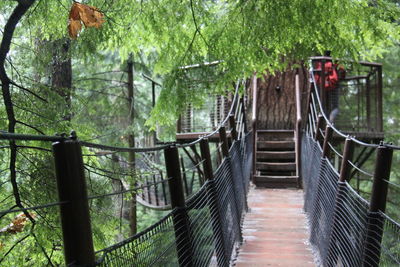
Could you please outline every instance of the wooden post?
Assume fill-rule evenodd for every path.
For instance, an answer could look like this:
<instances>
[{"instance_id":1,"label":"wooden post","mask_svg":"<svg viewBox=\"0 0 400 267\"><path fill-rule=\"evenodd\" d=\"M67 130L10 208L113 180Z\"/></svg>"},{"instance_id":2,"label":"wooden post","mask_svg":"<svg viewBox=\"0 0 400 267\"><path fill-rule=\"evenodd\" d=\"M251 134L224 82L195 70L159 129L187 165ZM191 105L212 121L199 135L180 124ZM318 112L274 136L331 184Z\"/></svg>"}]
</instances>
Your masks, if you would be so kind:
<instances>
[{"instance_id":1,"label":"wooden post","mask_svg":"<svg viewBox=\"0 0 400 267\"><path fill-rule=\"evenodd\" d=\"M245 106L244 99L242 96L240 100L241 104L241 108L243 124L243 131L246 135L247 131L248 133L247 124L246 111Z\"/></svg>"},{"instance_id":2,"label":"wooden post","mask_svg":"<svg viewBox=\"0 0 400 267\"><path fill-rule=\"evenodd\" d=\"M229 152L228 141L226 133L226 130L224 126L221 126L219 130L219 137L221 144L222 154L224 158L229 156Z\"/></svg>"},{"instance_id":3,"label":"wooden post","mask_svg":"<svg viewBox=\"0 0 400 267\"><path fill-rule=\"evenodd\" d=\"M295 131L296 149L295 147L296 155L296 174L298 178L298 188L302 188L301 166L301 149L302 143L301 145L302 139L302 126L301 105L301 96L300 87L299 76L297 73L295 77L296 100L296 126Z\"/></svg>"},{"instance_id":4,"label":"wooden post","mask_svg":"<svg viewBox=\"0 0 400 267\"><path fill-rule=\"evenodd\" d=\"M218 266L229 266L229 253L227 253L228 250L226 249L223 235L222 222L220 215L218 198L217 197L217 193L214 182L210 182L209 185L207 193L208 193L208 203L210 207L210 210L212 222L213 234L215 242L215 247L216 249ZM214 178L213 174L211 157L209 148L209 144L208 139L202 139L200 142L200 146L201 154L203 162L203 168L204 172L205 180L212 181Z\"/></svg>"},{"instance_id":5,"label":"wooden post","mask_svg":"<svg viewBox=\"0 0 400 267\"><path fill-rule=\"evenodd\" d=\"M367 230L364 254L364 266L379 266L381 245L383 230L383 226L384 222L378 211L385 212L388 187L387 181L389 181L392 162L393 149L380 145L377 149L377 155L375 165L374 177L368 217Z\"/></svg>"},{"instance_id":6,"label":"wooden post","mask_svg":"<svg viewBox=\"0 0 400 267\"><path fill-rule=\"evenodd\" d=\"M376 127L378 132L382 132L383 130L383 102L382 104L383 99L382 86L383 88L382 77L382 66L378 66L377 69L377 89L376 87L377 92L376 96L377 106L376 114L377 118L376 117L377 123Z\"/></svg>"},{"instance_id":7,"label":"wooden post","mask_svg":"<svg viewBox=\"0 0 400 267\"><path fill-rule=\"evenodd\" d=\"M258 140L257 133L257 83L257 77L255 73L254 74L252 78L252 92L253 96L252 111L252 123L253 137L252 135L253 141L253 145L252 166L252 182L255 183L255 178L257 170L256 169L256 163L257 143L257 138Z\"/></svg>"},{"instance_id":8,"label":"wooden post","mask_svg":"<svg viewBox=\"0 0 400 267\"><path fill-rule=\"evenodd\" d=\"M350 180L350 176L352 165L348 162L352 160L354 152L354 142L351 138L347 137L345 142L343 156L340 172L339 182L344 182Z\"/></svg>"},{"instance_id":9,"label":"wooden post","mask_svg":"<svg viewBox=\"0 0 400 267\"><path fill-rule=\"evenodd\" d=\"M84 173L84 168L81 147L77 140L69 140L52 143L54 157L59 201L65 203L60 206L60 213L63 237L64 245L64 253L66 266L95 266L95 257L92 236L89 208L87 197L86 183Z\"/></svg>"},{"instance_id":10,"label":"wooden post","mask_svg":"<svg viewBox=\"0 0 400 267\"><path fill-rule=\"evenodd\" d=\"M329 155L330 150L329 143L330 142L332 138L333 130L331 126L327 125L325 131L325 136L323 144L323 148L322 157L328 157Z\"/></svg>"},{"instance_id":11,"label":"wooden post","mask_svg":"<svg viewBox=\"0 0 400 267\"><path fill-rule=\"evenodd\" d=\"M320 131L323 127L324 121L324 117L322 115L318 115L317 123L316 128L315 136L315 140L321 144L322 136L322 135Z\"/></svg>"},{"instance_id":12,"label":"wooden post","mask_svg":"<svg viewBox=\"0 0 400 267\"><path fill-rule=\"evenodd\" d=\"M179 264L181 266L193 266L193 247L191 242L190 223L185 207L185 200L180 168L178 150L176 146L172 146L164 149L164 154L168 180L172 209L177 208L176 212L173 217L173 221L176 241L176 247Z\"/></svg>"},{"instance_id":13,"label":"wooden post","mask_svg":"<svg viewBox=\"0 0 400 267\"><path fill-rule=\"evenodd\" d=\"M237 140L238 140L238 134L236 128L236 124L235 119L233 114L232 113L229 117L229 122L231 129L231 133L232 143Z\"/></svg>"}]
</instances>

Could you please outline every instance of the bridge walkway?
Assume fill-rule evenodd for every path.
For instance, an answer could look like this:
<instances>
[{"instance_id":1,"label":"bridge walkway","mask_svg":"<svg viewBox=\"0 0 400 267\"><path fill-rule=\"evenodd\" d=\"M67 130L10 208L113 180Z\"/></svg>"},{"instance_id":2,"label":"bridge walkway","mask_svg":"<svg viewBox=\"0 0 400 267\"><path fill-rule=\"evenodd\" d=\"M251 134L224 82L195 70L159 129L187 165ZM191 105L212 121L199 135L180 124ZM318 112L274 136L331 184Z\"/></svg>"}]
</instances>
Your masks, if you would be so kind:
<instances>
[{"instance_id":1,"label":"bridge walkway","mask_svg":"<svg viewBox=\"0 0 400 267\"><path fill-rule=\"evenodd\" d=\"M309 236L305 213L303 210L303 191L295 189L268 189L264 188L260 189L252 187L248 196L248 202L249 210L245 217L243 228L243 244L240 248L238 258L236 262L236 267L249 266L315 266L311 248L308 242Z\"/></svg>"}]
</instances>

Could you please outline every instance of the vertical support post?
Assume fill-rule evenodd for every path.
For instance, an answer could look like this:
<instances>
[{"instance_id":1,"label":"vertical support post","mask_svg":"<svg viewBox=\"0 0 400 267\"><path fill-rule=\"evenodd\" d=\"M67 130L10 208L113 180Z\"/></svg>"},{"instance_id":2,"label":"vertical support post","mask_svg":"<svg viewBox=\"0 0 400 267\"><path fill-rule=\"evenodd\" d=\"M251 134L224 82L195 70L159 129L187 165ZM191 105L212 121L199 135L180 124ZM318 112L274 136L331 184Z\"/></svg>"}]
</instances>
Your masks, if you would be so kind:
<instances>
[{"instance_id":1,"label":"vertical support post","mask_svg":"<svg viewBox=\"0 0 400 267\"><path fill-rule=\"evenodd\" d=\"M81 147L77 140L68 140L52 143L55 165L59 201L67 203L60 205L60 213L63 237L65 262L67 266L73 265L76 266L95 266L95 259L90 218L89 207L87 197L86 183L84 173L84 168Z\"/></svg>"},{"instance_id":2,"label":"vertical support post","mask_svg":"<svg viewBox=\"0 0 400 267\"><path fill-rule=\"evenodd\" d=\"M228 141L226 133L226 130L224 126L221 126L219 130L219 137L221 144L222 154L224 158L229 156L229 152Z\"/></svg>"},{"instance_id":3,"label":"vertical support post","mask_svg":"<svg viewBox=\"0 0 400 267\"><path fill-rule=\"evenodd\" d=\"M371 89L370 84L370 80L369 76L367 76L366 81L366 89L365 87L366 93L366 111L367 129L368 127L367 131L371 131L372 130L371 123L371 102L370 91Z\"/></svg>"},{"instance_id":4,"label":"vertical support post","mask_svg":"<svg viewBox=\"0 0 400 267\"><path fill-rule=\"evenodd\" d=\"M237 139L238 141L238 134L236 128L236 124L235 119L233 114L232 113L229 117L229 122L231 129L231 134L232 142L236 141Z\"/></svg>"},{"instance_id":5,"label":"vertical support post","mask_svg":"<svg viewBox=\"0 0 400 267\"><path fill-rule=\"evenodd\" d=\"M247 125L246 110L245 106L244 97L241 97L240 101L241 103L241 108L243 124L243 132L246 134L248 131Z\"/></svg>"},{"instance_id":6,"label":"vertical support post","mask_svg":"<svg viewBox=\"0 0 400 267\"><path fill-rule=\"evenodd\" d=\"M324 117L322 115L318 115L317 123L316 127L315 138L316 142L317 140L321 145L322 135L320 131L323 127L324 121Z\"/></svg>"},{"instance_id":7,"label":"vertical support post","mask_svg":"<svg viewBox=\"0 0 400 267\"><path fill-rule=\"evenodd\" d=\"M152 83L152 106L153 110L155 106L155 88L156 84L153 80ZM153 131L153 147L157 142L157 132L155 131Z\"/></svg>"},{"instance_id":8,"label":"vertical support post","mask_svg":"<svg viewBox=\"0 0 400 267\"><path fill-rule=\"evenodd\" d=\"M347 137L345 141L343 156L340 172L339 181L341 182L345 182L350 180L350 176L352 165L348 162L352 160L354 152L354 142L351 138Z\"/></svg>"},{"instance_id":9,"label":"vertical support post","mask_svg":"<svg viewBox=\"0 0 400 267\"><path fill-rule=\"evenodd\" d=\"M383 85L382 80L382 66L378 66L377 69L377 89L376 87L377 93L376 97L377 105L377 115L376 113L377 119L377 130L378 132L382 132L383 130L383 105L382 100L383 102L382 89Z\"/></svg>"},{"instance_id":10,"label":"vertical support post","mask_svg":"<svg viewBox=\"0 0 400 267\"><path fill-rule=\"evenodd\" d=\"M375 165L374 177L368 217L367 232L364 253L364 266L379 266L381 245L383 230L383 220L378 212L385 212L388 187L387 181L389 181L392 162L393 149L380 145L377 149L377 155Z\"/></svg>"},{"instance_id":11,"label":"vertical support post","mask_svg":"<svg viewBox=\"0 0 400 267\"><path fill-rule=\"evenodd\" d=\"M326 72L325 67L326 59L322 59L321 62L321 67L320 84L320 94L322 103L322 108L325 113L327 113L327 93L325 89L325 82Z\"/></svg>"},{"instance_id":12,"label":"vertical support post","mask_svg":"<svg viewBox=\"0 0 400 267\"><path fill-rule=\"evenodd\" d=\"M331 126L327 125L325 131L325 136L323 144L323 148L322 157L328 157L329 155L330 150L329 146L329 142L331 141L333 133L333 130Z\"/></svg>"},{"instance_id":13,"label":"vertical support post","mask_svg":"<svg viewBox=\"0 0 400 267\"><path fill-rule=\"evenodd\" d=\"M215 183L213 182L214 177L213 174L211 157L209 148L209 144L208 139L201 139L200 144L201 155L203 162L203 168L204 172L205 180L212 181L209 185L208 190L208 203L210 207L210 210L212 222L213 234L215 242L215 250L216 250L218 266L229 266L229 255L225 246L222 224L222 220L220 216L219 205Z\"/></svg>"},{"instance_id":14,"label":"vertical support post","mask_svg":"<svg viewBox=\"0 0 400 267\"><path fill-rule=\"evenodd\" d=\"M185 206L185 200L180 168L178 150L176 146L172 146L164 149L164 154L166 167L171 201L171 205L172 209L178 208L173 216L173 221L175 233L176 243L179 265L182 266L193 266L193 247L191 242L190 223Z\"/></svg>"},{"instance_id":15,"label":"vertical support post","mask_svg":"<svg viewBox=\"0 0 400 267\"><path fill-rule=\"evenodd\" d=\"M252 78L252 92L253 96L252 111L252 120L253 140L253 145L252 166L252 182L255 183L256 169L256 164L257 144L257 138L258 140L257 133L257 77L255 73L254 74Z\"/></svg>"},{"instance_id":16,"label":"vertical support post","mask_svg":"<svg viewBox=\"0 0 400 267\"><path fill-rule=\"evenodd\" d=\"M295 79L296 101L296 126L295 131L296 145L295 149L296 153L296 174L298 178L298 180L297 178L298 188L302 188L301 166L301 149L302 133L301 126L302 122L301 111L301 96L300 87L299 76L300 75L296 74Z\"/></svg>"}]
</instances>

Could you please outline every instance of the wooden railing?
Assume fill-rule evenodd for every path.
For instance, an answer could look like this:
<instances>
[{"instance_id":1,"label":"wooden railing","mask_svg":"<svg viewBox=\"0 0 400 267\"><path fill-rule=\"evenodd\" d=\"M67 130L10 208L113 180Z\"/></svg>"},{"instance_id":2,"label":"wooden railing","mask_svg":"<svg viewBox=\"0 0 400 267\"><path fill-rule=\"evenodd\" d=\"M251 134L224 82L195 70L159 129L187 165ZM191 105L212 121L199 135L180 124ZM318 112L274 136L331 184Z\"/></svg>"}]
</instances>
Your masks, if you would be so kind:
<instances>
[{"instance_id":1,"label":"wooden railing","mask_svg":"<svg viewBox=\"0 0 400 267\"><path fill-rule=\"evenodd\" d=\"M252 120L253 140L253 162L252 160L253 165L252 178L253 184L254 182L254 177L256 174L256 163L257 143L257 77L255 73L252 78L252 94L253 98L252 107Z\"/></svg>"},{"instance_id":2,"label":"wooden railing","mask_svg":"<svg viewBox=\"0 0 400 267\"><path fill-rule=\"evenodd\" d=\"M296 175L298 178L298 187L302 189L301 168L301 152L302 128L302 124L301 103L301 93L299 81L299 76L300 75L296 74L295 79L295 85L296 107L296 114L295 135L295 143L296 171Z\"/></svg>"}]
</instances>

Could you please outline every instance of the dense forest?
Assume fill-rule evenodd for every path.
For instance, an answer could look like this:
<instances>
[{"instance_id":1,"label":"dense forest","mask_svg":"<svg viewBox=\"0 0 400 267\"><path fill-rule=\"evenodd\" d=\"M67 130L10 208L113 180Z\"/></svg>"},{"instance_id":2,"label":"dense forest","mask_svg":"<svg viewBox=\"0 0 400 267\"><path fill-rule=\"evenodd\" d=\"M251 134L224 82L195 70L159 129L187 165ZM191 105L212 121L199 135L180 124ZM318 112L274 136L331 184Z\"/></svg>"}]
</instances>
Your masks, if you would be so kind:
<instances>
[{"instance_id":1,"label":"dense forest","mask_svg":"<svg viewBox=\"0 0 400 267\"><path fill-rule=\"evenodd\" d=\"M307 58L331 49L333 57L354 60L369 60L383 63L384 93L384 126L387 140L400 145L400 111L399 107L400 69L400 3L395 0L348 0L214 1L174 0L162 1L96 0L6 0L0 2L0 78L2 93L0 100L0 132L48 135L76 132L80 140L122 147L149 147L155 145L154 132L161 142L173 141L176 128L176 121L189 102L200 108L209 95L232 90L233 81L249 78L254 72L271 75L277 71L285 70L289 63L296 62L307 65ZM51 143L39 141L10 141L0 140L0 266L57 266L63 264L62 239L57 205L31 212L23 208L57 202L56 185L51 147ZM90 203L95 249L100 250L144 229L161 218L166 212L148 209L136 202L136 193L106 198L94 198ZM100 195L134 187L137 183L138 173L147 166L147 155L138 153L112 153L84 148L84 159L90 195ZM400 169L393 169L394 181L400 182ZM211 68L203 62L217 62ZM362 183L365 191L370 190L370 185ZM395 161L399 162L400 154L395 152ZM158 169L156 159L151 167ZM393 197L393 202L398 206L399 200ZM199 66L191 70L184 66Z\"/></svg>"}]
</instances>

